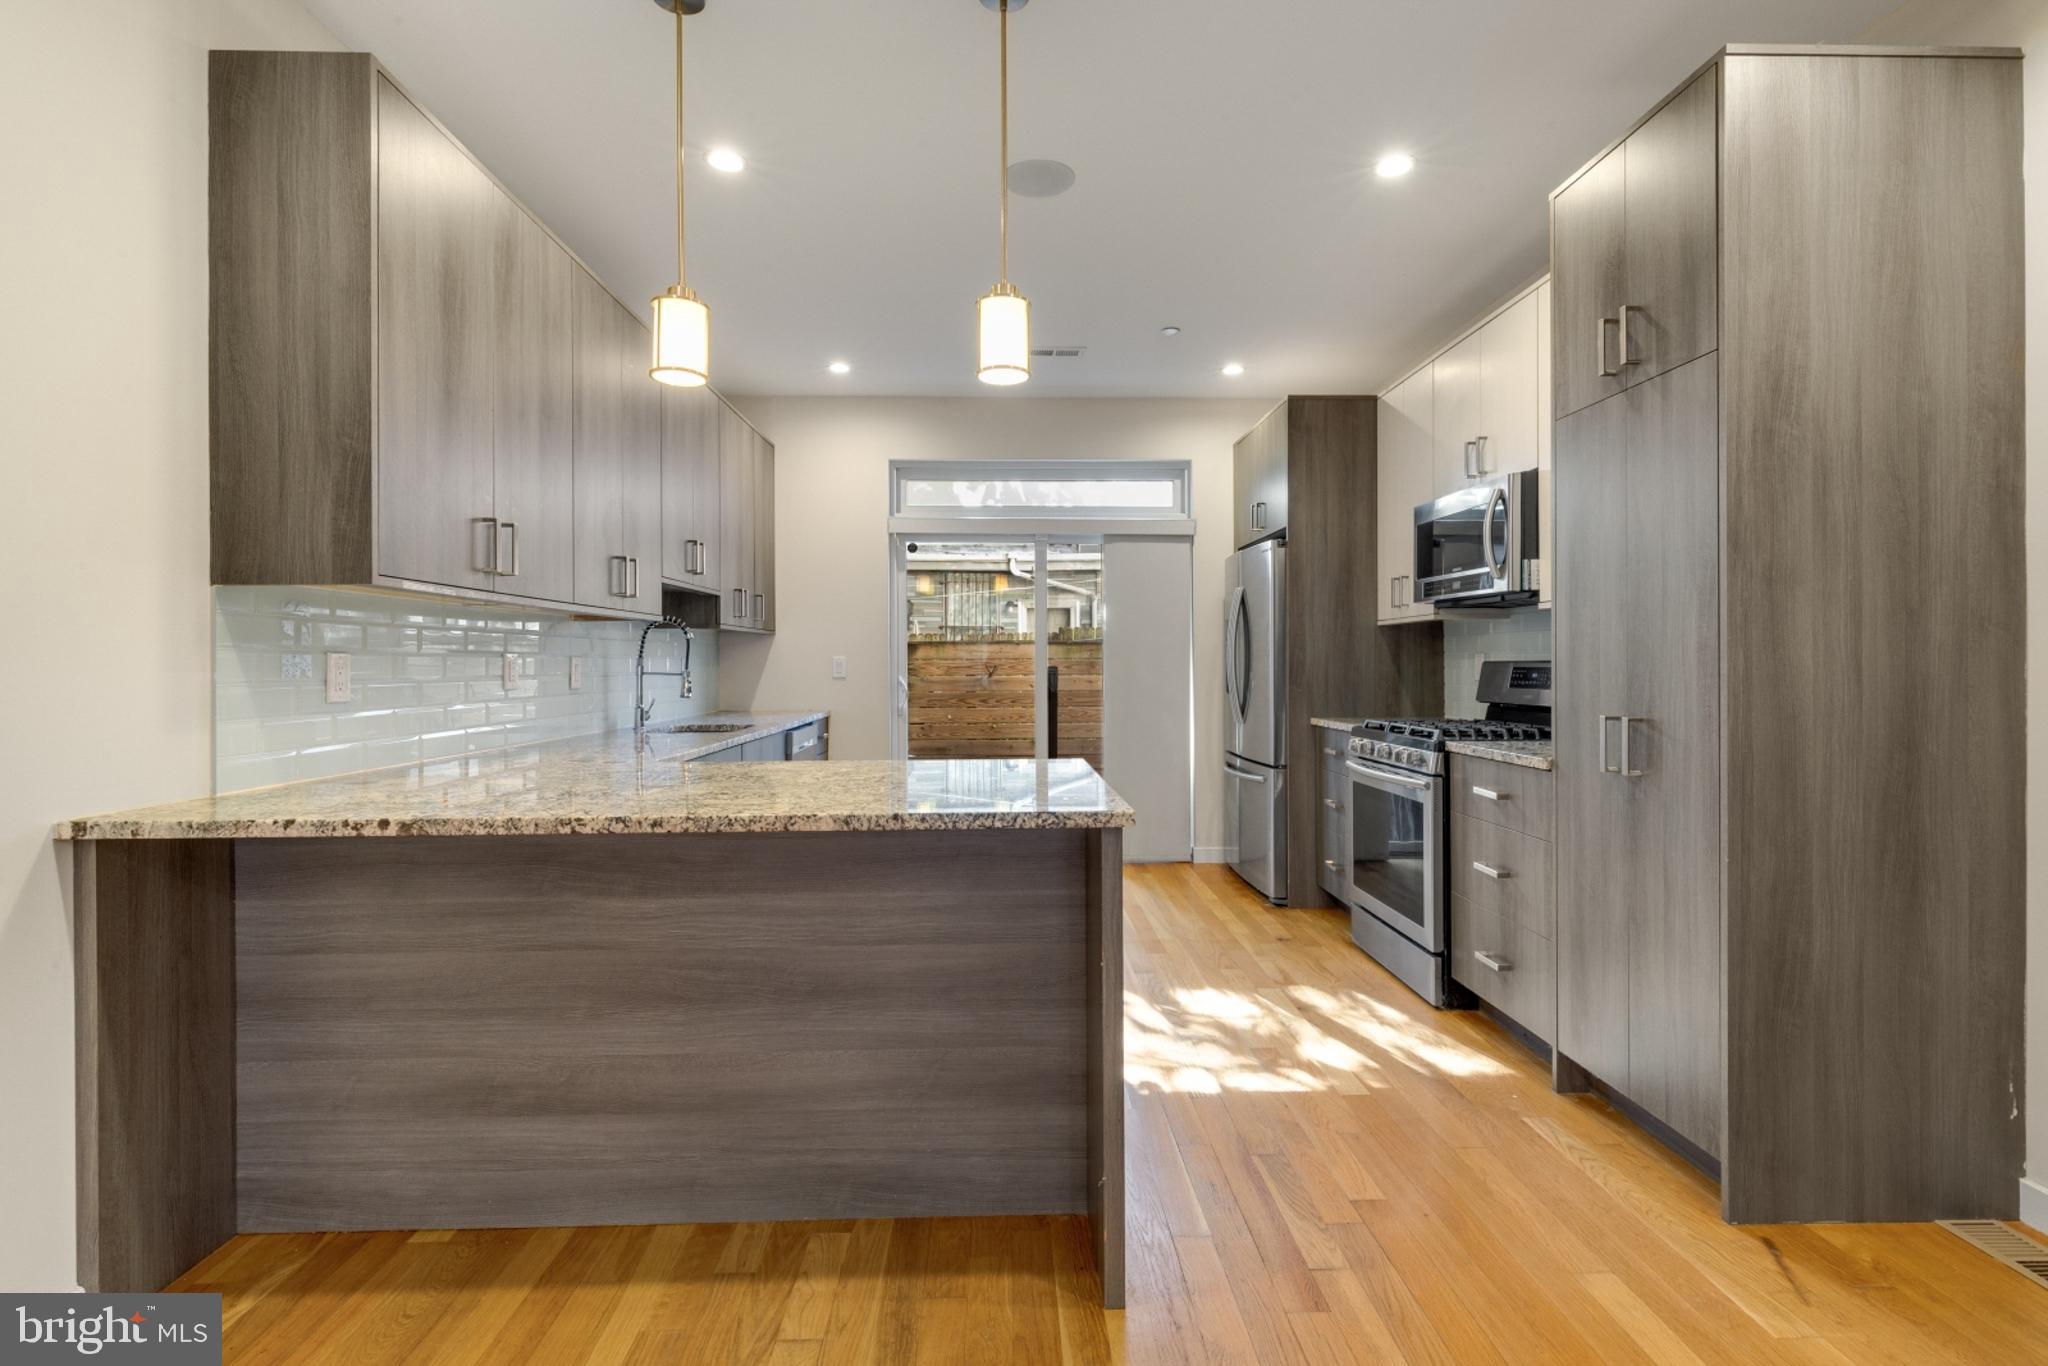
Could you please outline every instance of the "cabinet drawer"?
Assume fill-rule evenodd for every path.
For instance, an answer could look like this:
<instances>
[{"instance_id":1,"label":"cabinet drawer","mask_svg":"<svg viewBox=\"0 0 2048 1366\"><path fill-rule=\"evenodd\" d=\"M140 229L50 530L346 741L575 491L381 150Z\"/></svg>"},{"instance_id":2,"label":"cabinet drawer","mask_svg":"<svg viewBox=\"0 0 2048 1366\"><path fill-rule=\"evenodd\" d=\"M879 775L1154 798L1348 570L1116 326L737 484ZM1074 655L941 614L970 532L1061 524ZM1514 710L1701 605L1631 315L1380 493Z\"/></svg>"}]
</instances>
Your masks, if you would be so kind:
<instances>
[{"instance_id":1,"label":"cabinet drawer","mask_svg":"<svg viewBox=\"0 0 2048 1366\"><path fill-rule=\"evenodd\" d=\"M1345 831L1342 816L1325 808L1319 823L1320 837L1318 848L1318 881L1325 891L1342 903L1348 904L1343 862L1346 858Z\"/></svg>"},{"instance_id":2,"label":"cabinet drawer","mask_svg":"<svg viewBox=\"0 0 2048 1366\"><path fill-rule=\"evenodd\" d=\"M1348 758L1348 736L1343 732L1316 726L1317 745L1325 772L1342 769Z\"/></svg>"},{"instance_id":3,"label":"cabinet drawer","mask_svg":"<svg viewBox=\"0 0 2048 1366\"><path fill-rule=\"evenodd\" d=\"M1556 957L1552 940L1532 932L1498 913L1454 895L1451 900L1450 939L1451 976L1546 1042L1555 1041Z\"/></svg>"},{"instance_id":4,"label":"cabinet drawer","mask_svg":"<svg viewBox=\"0 0 2048 1366\"><path fill-rule=\"evenodd\" d=\"M1451 812L1548 840L1554 839L1553 772L1452 754L1448 771Z\"/></svg>"},{"instance_id":5,"label":"cabinet drawer","mask_svg":"<svg viewBox=\"0 0 2048 1366\"><path fill-rule=\"evenodd\" d=\"M1495 911L1532 932L1548 938L1555 938L1555 898L1554 845L1522 833L1461 815L1452 816L1449 847L1450 880L1453 893L1488 910Z\"/></svg>"}]
</instances>

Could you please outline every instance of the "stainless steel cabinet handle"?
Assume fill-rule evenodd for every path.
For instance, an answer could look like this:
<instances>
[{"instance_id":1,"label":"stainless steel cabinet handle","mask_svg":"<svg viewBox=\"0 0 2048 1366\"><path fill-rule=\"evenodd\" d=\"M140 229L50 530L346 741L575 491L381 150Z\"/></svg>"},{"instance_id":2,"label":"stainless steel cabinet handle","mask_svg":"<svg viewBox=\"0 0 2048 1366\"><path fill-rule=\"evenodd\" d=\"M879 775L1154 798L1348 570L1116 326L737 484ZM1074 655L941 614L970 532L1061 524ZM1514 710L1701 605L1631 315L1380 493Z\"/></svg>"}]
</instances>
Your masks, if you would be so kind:
<instances>
[{"instance_id":1,"label":"stainless steel cabinet handle","mask_svg":"<svg viewBox=\"0 0 2048 1366\"><path fill-rule=\"evenodd\" d=\"M486 531L486 540L488 547L487 562L481 566L481 572L494 575L498 573L498 564L499 522L494 517L472 519L470 535L474 536L476 528L480 526ZM476 550L476 542L472 540L469 553L474 557Z\"/></svg>"},{"instance_id":2,"label":"stainless steel cabinet handle","mask_svg":"<svg viewBox=\"0 0 2048 1366\"><path fill-rule=\"evenodd\" d=\"M1336 860L1326 859L1322 861L1325 868L1334 873L1338 871L1340 866Z\"/></svg>"},{"instance_id":3,"label":"stainless steel cabinet handle","mask_svg":"<svg viewBox=\"0 0 2048 1366\"><path fill-rule=\"evenodd\" d=\"M636 557L628 556L626 560L627 568L627 585L625 596L636 599L639 595L638 561Z\"/></svg>"},{"instance_id":4,"label":"stainless steel cabinet handle","mask_svg":"<svg viewBox=\"0 0 2048 1366\"><path fill-rule=\"evenodd\" d=\"M1464 473L1467 478L1476 478L1475 457L1476 441L1467 441L1464 445Z\"/></svg>"},{"instance_id":5,"label":"stainless steel cabinet handle","mask_svg":"<svg viewBox=\"0 0 2048 1366\"><path fill-rule=\"evenodd\" d=\"M1485 456L1486 446L1489 439L1485 436L1481 436L1475 439L1474 448L1474 477L1486 475L1487 471Z\"/></svg>"},{"instance_id":6,"label":"stainless steel cabinet handle","mask_svg":"<svg viewBox=\"0 0 2048 1366\"><path fill-rule=\"evenodd\" d=\"M1333 811L1341 810L1341 804L1335 799L1325 798L1324 803L1327 808Z\"/></svg>"},{"instance_id":7,"label":"stainless steel cabinet handle","mask_svg":"<svg viewBox=\"0 0 2048 1366\"><path fill-rule=\"evenodd\" d=\"M519 546L518 523L507 521L498 524L498 529L494 537L494 561L492 572L498 576L515 577L519 575ZM511 533L509 561L497 555L497 541L507 532ZM510 565L509 569L501 566L508 561Z\"/></svg>"},{"instance_id":8,"label":"stainless steel cabinet handle","mask_svg":"<svg viewBox=\"0 0 2048 1366\"><path fill-rule=\"evenodd\" d=\"M759 592L753 595L754 605L753 619L757 622L765 621L765 612L764 608L765 596Z\"/></svg>"},{"instance_id":9,"label":"stainless steel cabinet handle","mask_svg":"<svg viewBox=\"0 0 2048 1366\"><path fill-rule=\"evenodd\" d=\"M1619 354L1616 374L1621 368L1640 363L1632 353L1630 342L1629 319L1633 307L1624 303L1620 307L1617 320L1617 328L1619 336Z\"/></svg>"},{"instance_id":10,"label":"stainless steel cabinet handle","mask_svg":"<svg viewBox=\"0 0 2048 1366\"><path fill-rule=\"evenodd\" d=\"M1513 970L1513 961L1487 951L1474 951L1474 958L1481 965L1497 973L1503 973Z\"/></svg>"},{"instance_id":11,"label":"stainless steel cabinet handle","mask_svg":"<svg viewBox=\"0 0 2048 1366\"><path fill-rule=\"evenodd\" d=\"M1502 793L1495 790L1474 785L1470 788L1471 794L1482 799L1497 802L1506 800Z\"/></svg>"},{"instance_id":12,"label":"stainless steel cabinet handle","mask_svg":"<svg viewBox=\"0 0 2048 1366\"><path fill-rule=\"evenodd\" d=\"M1254 501L1250 506L1250 524L1252 530L1264 530L1265 511L1267 504L1262 501Z\"/></svg>"},{"instance_id":13,"label":"stainless steel cabinet handle","mask_svg":"<svg viewBox=\"0 0 2048 1366\"><path fill-rule=\"evenodd\" d=\"M1497 881L1508 875L1499 869L1479 861L1471 861L1472 869L1484 876Z\"/></svg>"},{"instance_id":14,"label":"stainless steel cabinet handle","mask_svg":"<svg viewBox=\"0 0 2048 1366\"><path fill-rule=\"evenodd\" d=\"M1600 770L1603 774L1614 774L1620 771L1609 762L1609 723L1621 718L1612 715L1601 714L1595 717L1599 735L1598 750L1598 759Z\"/></svg>"},{"instance_id":15,"label":"stainless steel cabinet handle","mask_svg":"<svg viewBox=\"0 0 2048 1366\"><path fill-rule=\"evenodd\" d=\"M624 596L623 587L625 576L625 556L608 556L608 592L613 596Z\"/></svg>"},{"instance_id":16,"label":"stainless steel cabinet handle","mask_svg":"<svg viewBox=\"0 0 2048 1366\"><path fill-rule=\"evenodd\" d=\"M1596 366L1601 377L1617 377L1620 372L1619 365L1609 368L1607 338L1609 327L1617 327L1617 319L1602 317L1596 322Z\"/></svg>"},{"instance_id":17,"label":"stainless steel cabinet handle","mask_svg":"<svg viewBox=\"0 0 2048 1366\"><path fill-rule=\"evenodd\" d=\"M1620 774L1626 778L1637 778L1645 776L1643 771L1633 767L1631 756L1631 729L1633 724L1646 719L1624 715L1617 718L1620 722L1622 743L1621 747Z\"/></svg>"}]
</instances>

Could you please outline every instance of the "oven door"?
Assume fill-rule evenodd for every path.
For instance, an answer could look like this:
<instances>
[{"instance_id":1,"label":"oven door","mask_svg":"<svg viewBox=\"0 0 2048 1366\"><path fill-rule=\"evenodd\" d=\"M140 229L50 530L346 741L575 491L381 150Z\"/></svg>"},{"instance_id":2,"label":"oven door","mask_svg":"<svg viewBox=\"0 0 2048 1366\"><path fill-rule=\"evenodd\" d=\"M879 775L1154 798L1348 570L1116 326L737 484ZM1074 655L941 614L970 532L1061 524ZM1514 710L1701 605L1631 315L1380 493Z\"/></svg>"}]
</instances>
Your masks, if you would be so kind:
<instances>
[{"instance_id":1,"label":"oven door","mask_svg":"<svg viewBox=\"0 0 2048 1366\"><path fill-rule=\"evenodd\" d=\"M1443 779L1350 760L1344 769L1349 782L1347 843L1349 900L1433 955L1445 951Z\"/></svg>"},{"instance_id":2,"label":"oven door","mask_svg":"<svg viewBox=\"0 0 2048 1366\"><path fill-rule=\"evenodd\" d=\"M1508 482L1505 478L1459 491L1416 508L1416 580L1419 601L1441 601L1509 592L1515 540Z\"/></svg>"}]
</instances>

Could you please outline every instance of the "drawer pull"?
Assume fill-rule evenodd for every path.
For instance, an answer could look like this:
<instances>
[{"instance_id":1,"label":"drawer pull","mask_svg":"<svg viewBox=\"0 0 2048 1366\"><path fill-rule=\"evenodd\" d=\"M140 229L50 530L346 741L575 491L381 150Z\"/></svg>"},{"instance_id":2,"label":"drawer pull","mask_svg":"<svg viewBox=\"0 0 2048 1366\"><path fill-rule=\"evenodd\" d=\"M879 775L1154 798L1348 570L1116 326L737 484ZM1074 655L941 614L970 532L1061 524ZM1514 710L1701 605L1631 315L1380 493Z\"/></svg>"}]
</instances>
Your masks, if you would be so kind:
<instances>
[{"instance_id":1,"label":"drawer pull","mask_svg":"<svg viewBox=\"0 0 2048 1366\"><path fill-rule=\"evenodd\" d=\"M1323 746L1323 752L1326 756L1337 757L1341 756L1346 752L1342 749L1328 746Z\"/></svg>"},{"instance_id":2,"label":"drawer pull","mask_svg":"<svg viewBox=\"0 0 2048 1366\"><path fill-rule=\"evenodd\" d=\"M1323 799L1326 807L1333 811L1341 810L1341 805L1339 801L1335 799L1327 797Z\"/></svg>"},{"instance_id":3,"label":"drawer pull","mask_svg":"<svg viewBox=\"0 0 2048 1366\"><path fill-rule=\"evenodd\" d=\"M1338 871L1340 866L1336 860L1326 859L1322 861L1324 867L1334 873Z\"/></svg>"},{"instance_id":4,"label":"drawer pull","mask_svg":"<svg viewBox=\"0 0 2048 1366\"><path fill-rule=\"evenodd\" d=\"M1512 960L1506 959L1486 951L1474 951L1474 958L1481 965L1497 973L1504 973L1512 970L1513 966Z\"/></svg>"},{"instance_id":5,"label":"drawer pull","mask_svg":"<svg viewBox=\"0 0 2048 1366\"><path fill-rule=\"evenodd\" d=\"M1498 791L1478 786L1472 786L1470 790L1472 795L1489 801L1500 802L1508 798Z\"/></svg>"},{"instance_id":6,"label":"drawer pull","mask_svg":"<svg viewBox=\"0 0 2048 1366\"><path fill-rule=\"evenodd\" d=\"M1473 861L1471 865L1472 869L1480 874L1496 881L1508 876L1504 871L1479 861Z\"/></svg>"}]
</instances>

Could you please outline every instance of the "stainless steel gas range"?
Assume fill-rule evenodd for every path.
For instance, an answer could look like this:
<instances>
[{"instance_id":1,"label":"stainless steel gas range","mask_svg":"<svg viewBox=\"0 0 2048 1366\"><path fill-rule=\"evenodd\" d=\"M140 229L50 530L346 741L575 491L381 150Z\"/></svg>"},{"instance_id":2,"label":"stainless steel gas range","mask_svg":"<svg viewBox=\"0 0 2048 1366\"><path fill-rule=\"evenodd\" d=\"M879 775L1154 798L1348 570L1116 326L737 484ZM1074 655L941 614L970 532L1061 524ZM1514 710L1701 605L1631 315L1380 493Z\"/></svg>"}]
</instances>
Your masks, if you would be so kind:
<instances>
[{"instance_id":1,"label":"stainless steel gas range","mask_svg":"<svg viewBox=\"0 0 2048 1366\"><path fill-rule=\"evenodd\" d=\"M1343 824L1346 848L1339 856L1344 900L1351 906L1353 941L1434 1005L1448 1005L1452 992L1446 962L1448 935L1446 744L1452 741L1549 740L1551 664L1547 661L1491 661L1483 665L1477 699L1487 707L1486 719L1373 719L1358 724L1349 739Z\"/></svg>"}]
</instances>

